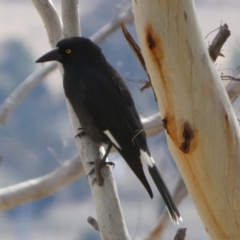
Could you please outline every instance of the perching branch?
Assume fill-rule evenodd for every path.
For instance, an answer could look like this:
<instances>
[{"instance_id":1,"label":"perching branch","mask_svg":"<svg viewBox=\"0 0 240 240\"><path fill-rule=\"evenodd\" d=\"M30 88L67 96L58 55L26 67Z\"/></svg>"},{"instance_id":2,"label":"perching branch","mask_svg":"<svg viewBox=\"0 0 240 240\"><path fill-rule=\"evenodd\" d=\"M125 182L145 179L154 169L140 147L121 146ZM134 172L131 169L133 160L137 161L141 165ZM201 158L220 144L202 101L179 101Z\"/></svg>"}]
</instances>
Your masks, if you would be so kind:
<instances>
[{"instance_id":1,"label":"perching branch","mask_svg":"<svg viewBox=\"0 0 240 240\"><path fill-rule=\"evenodd\" d=\"M96 184L91 185L94 175L89 175L89 181L91 188L96 211L99 225L100 232L102 239L124 239L129 239L127 231L122 215L115 184L111 172L107 166L104 170L108 173L104 175L104 185L100 187ZM76 138L76 143L80 153L85 171L85 172L89 172L91 167L88 163L94 161L99 155L99 150L90 139L86 136L80 139ZM64 30L64 35L69 37L73 36L77 36L79 33L79 29L76 29L77 24L74 24L75 28L66 28L71 25L71 21L79 21L78 11L71 9L76 7L76 5L68 1L63 0L62 3L63 8L62 11L63 12L67 11L72 12L74 11L74 16L69 13L63 13L63 16L67 16L70 14L71 17L69 18L64 17L64 24L63 22ZM71 120L74 136L78 135L78 129L80 126L79 122L72 108L67 99L66 98L68 109L69 115ZM50 20L51 21L42 9L41 6L38 10L41 16L44 20L46 26ZM54 39L55 41L51 42L52 47L55 47L57 42L59 39L54 36L54 32L48 31L49 39ZM41 5L42 1L37 2ZM54 16L54 20L55 19L59 18ZM57 15L56 11L54 14Z\"/></svg>"}]
</instances>

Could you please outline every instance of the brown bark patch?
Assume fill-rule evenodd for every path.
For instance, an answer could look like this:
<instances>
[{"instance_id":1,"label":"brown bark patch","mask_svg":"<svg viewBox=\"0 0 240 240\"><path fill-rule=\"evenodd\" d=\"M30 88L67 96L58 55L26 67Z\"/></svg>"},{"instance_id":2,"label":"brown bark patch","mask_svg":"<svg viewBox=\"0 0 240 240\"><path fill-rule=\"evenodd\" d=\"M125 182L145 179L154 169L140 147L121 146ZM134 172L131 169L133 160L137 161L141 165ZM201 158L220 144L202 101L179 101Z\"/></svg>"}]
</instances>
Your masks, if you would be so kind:
<instances>
[{"instance_id":1,"label":"brown bark patch","mask_svg":"<svg viewBox=\"0 0 240 240\"><path fill-rule=\"evenodd\" d=\"M167 93L167 80L167 79L169 76L167 67L165 63L165 55L163 43L159 35L156 34L151 24L152 23L147 23L145 29L145 36L146 46L148 46L150 57L151 55L151 59L156 66L158 70L159 74L163 84L163 86L166 90ZM166 93L166 97L168 97L168 96Z\"/></svg>"},{"instance_id":2,"label":"brown bark patch","mask_svg":"<svg viewBox=\"0 0 240 240\"><path fill-rule=\"evenodd\" d=\"M166 130L169 135L167 127L168 120L169 119L166 118L162 119L164 129Z\"/></svg>"},{"instance_id":3,"label":"brown bark patch","mask_svg":"<svg viewBox=\"0 0 240 240\"><path fill-rule=\"evenodd\" d=\"M194 133L189 123L187 122L185 122L183 128L182 136L183 140L181 144L180 145L180 151L181 149L184 153L188 153L190 149L191 145L191 143L194 137Z\"/></svg>"},{"instance_id":4,"label":"brown bark patch","mask_svg":"<svg viewBox=\"0 0 240 240\"><path fill-rule=\"evenodd\" d=\"M156 44L154 38L151 33L152 32L148 32L147 35L147 42L149 49L153 50L151 49L155 48Z\"/></svg>"}]
</instances>

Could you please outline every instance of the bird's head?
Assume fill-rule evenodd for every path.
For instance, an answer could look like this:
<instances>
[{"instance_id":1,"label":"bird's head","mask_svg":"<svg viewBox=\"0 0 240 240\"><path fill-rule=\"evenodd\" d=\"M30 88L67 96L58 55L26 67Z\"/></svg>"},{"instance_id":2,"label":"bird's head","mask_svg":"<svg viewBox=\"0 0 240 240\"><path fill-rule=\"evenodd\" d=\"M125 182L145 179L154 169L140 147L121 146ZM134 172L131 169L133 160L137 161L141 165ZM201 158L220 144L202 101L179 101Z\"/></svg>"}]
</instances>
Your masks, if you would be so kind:
<instances>
[{"instance_id":1,"label":"bird's head","mask_svg":"<svg viewBox=\"0 0 240 240\"><path fill-rule=\"evenodd\" d=\"M67 38L62 40L58 42L56 48L53 49L45 54L36 61L36 63L39 63L51 61L56 61L60 62L64 65L69 63L69 64L85 62L89 59L91 62L91 60L95 60L100 56L102 56L101 49L89 39L88 38L80 37L70 37L72 38Z\"/></svg>"}]
</instances>

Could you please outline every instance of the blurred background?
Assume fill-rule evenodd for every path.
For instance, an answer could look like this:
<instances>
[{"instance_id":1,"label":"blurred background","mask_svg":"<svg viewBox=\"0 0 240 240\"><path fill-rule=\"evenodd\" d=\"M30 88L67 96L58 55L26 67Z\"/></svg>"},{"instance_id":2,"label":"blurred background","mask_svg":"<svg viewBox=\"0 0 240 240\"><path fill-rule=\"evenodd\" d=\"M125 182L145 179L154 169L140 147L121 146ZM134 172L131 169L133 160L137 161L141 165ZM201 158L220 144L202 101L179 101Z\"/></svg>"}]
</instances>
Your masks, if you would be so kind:
<instances>
[{"instance_id":1,"label":"blurred background","mask_svg":"<svg viewBox=\"0 0 240 240\"><path fill-rule=\"evenodd\" d=\"M49 173L77 154L77 150L69 121L62 86L62 77L56 69L24 99L5 124L0 127L0 188L5 187ZM54 239L63 240L100 240L99 234L86 222L89 215L96 217L87 178L84 176L51 196L32 202L27 203L11 210L0 213L0 239L15 240L50 240ZM0 105L27 76L42 66L35 64L35 60L50 49L44 26L40 17L30 0L0 0ZM132 239L142 239L154 225L165 207L153 183L149 180L155 196L152 201L143 187L117 153L112 153L109 159L117 165L113 170L126 223ZM240 39L239 16L240 2L236 0L196 0L196 9L203 37L222 24L227 23L232 34L223 47L224 58L218 58L216 64L219 74L230 75L235 75L240 64ZM100 44L107 59L118 71L122 75L133 95L140 116L149 117L159 111L150 88L141 93L141 80L147 80L146 76L119 29L111 35ZM123 2L120 0L79 0L82 36L89 37L114 18L118 5ZM151 151L171 192L173 191L179 178L179 173L169 153L164 132L148 139ZM184 220L180 227L187 227L187 239L200 240L209 238L189 197L185 197L179 208ZM173 239L178 227L170 223L161 239ZM127 26L133 37L137 39L133 24ZM217 32L206 38L206 44L209 44ZM53 1L60 14L60 0ZM239 114L239 104L235 103L235 111Z\"/></svg>"}]
</instances>

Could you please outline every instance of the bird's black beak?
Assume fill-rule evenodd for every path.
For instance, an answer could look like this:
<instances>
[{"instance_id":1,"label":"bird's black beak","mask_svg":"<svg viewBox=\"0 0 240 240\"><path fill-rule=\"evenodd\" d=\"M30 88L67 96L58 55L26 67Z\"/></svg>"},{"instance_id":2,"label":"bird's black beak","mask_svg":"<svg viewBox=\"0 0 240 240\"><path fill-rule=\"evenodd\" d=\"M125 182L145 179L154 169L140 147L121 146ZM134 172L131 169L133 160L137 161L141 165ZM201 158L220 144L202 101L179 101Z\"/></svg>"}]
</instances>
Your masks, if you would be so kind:
<instances>
[{"instance_id":1,"label":"bird's black beak","mask_svg":"<svg viewBox=\"0 0 240 240\"><path fill-rule=\"evenodd\" d=\"M58 49L59 48L54 48L54 49L50 51L41 57L35 62L38 63L39 63L51 61L60 61L62 58L63 57L59 54Z\"/></svg>"}]
</instances>

